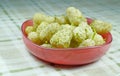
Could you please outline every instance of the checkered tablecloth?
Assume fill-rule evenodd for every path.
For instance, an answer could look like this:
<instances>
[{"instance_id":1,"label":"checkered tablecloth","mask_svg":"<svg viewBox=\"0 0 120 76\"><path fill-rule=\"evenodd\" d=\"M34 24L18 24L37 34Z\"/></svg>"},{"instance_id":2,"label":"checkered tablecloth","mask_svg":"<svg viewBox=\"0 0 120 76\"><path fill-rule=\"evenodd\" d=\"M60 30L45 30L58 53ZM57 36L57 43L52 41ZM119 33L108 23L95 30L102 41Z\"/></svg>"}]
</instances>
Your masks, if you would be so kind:
<instances>
[{"instance_id":1,"label":"checkered tablecloth","mask_svg":"<svg viewBox=\"0 0 120 76\"><path fill-rule=\"evenodd\" d=\"M0 0L0 76L120 76L120 28L120 0ZM113 26L113 28L111 32L113 37L113 41L111 47L107 53L98 61L94 63L88 65L80 66L69 68L62 67L54 65L51 65L38 59L29 53L23 42L22 38L21 29L21 24L26 20L32 18L33 15L37 12L43 12L50 15L59 15L66 11L65 10L68 6L73 6L81 10L85 15L87 17L103 20L107 22L110 22Z\"/></svg>"}]
</instances>

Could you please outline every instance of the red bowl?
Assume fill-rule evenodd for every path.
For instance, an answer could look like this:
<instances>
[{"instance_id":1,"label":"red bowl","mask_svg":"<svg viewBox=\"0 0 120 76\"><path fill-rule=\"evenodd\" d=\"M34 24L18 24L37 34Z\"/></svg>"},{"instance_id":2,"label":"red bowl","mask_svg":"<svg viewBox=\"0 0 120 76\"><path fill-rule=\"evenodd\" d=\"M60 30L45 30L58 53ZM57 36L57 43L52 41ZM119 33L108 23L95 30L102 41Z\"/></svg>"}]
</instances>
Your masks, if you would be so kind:
<instances>
[{"instance_id":1,"label":"red bowl","mask_svg":"<svg viewBox=\"0 0 120 76\"><path fill-rule=\"evenodd\" d=\"M42 47L36 44L35 44L28 39L26 34L25 32L25 28L28 26L34 25L33 24L32 20L28 20L26 21L22 24L21 31L22 29L23 40L26 46L29 50L29 52L33 54L35 56L45 61L57 64L68 65L80 65L89 63L99 60L108 50L111 44L112 40L112 36L110 32L108 33L102 34L102 36L106 41L106 43L102 45L98 46L87 47L83 48L65 48L61 49L57 48L48 48ZM90 24L92 21L92 19L88 18L87 19L88 23Z\"/></svg>"}]
</instances>

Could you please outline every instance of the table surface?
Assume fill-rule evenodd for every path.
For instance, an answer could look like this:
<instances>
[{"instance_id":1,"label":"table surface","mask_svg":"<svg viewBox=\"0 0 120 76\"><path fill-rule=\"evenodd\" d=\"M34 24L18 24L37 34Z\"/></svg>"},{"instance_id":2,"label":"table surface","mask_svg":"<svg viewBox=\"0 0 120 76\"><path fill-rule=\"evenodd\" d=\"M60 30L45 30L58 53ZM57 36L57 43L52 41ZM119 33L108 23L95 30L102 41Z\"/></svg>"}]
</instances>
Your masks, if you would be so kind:
<instances>
[{"instance_id":1,"label":"table surface","mask_svg":"<svg viewBox=\"0 0 120 76\"><path fill-rule=\"evenodd\" d=\"M120 34L120 0L1 0L0 3L0 76L120 76L120 38L119 40ZM64 13L66 8L70 6L73 6L79 9L83 12L86 17L103 20L103 21L110 22L113 26L113 28L111 32L113 37L113 41L111 47L107 53L98 61L94 63L87 65L74 67L70 67L57 65L50 64L42 61L38 59L29 53L23 42L22 38L21 29L21 24L26 20L32 18L33 15L37 12L43 12L50 15L59 15Z\"/></svg>"}]
</instances>

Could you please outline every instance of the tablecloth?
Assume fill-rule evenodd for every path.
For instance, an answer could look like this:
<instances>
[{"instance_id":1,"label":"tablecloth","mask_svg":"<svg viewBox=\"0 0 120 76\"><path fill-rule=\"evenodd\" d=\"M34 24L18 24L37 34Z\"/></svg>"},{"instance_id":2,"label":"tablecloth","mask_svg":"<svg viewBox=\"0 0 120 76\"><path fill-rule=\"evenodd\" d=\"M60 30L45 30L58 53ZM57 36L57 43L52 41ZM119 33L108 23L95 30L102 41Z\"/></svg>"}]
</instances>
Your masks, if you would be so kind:
<instances>
[{"instance_id":1,"label":"tablecloth","mask_svg":"<svg viewBox=\"0 0 120 76\"><path fill-rule=\"evenodd\" d=\"M120 76L120 28L120 0L0 0L0 76ZM41 12L45 13L49 15L59 15L64 13L66 8L70 6L72 6L77 8L80 9L85 16L88 17L101 20L108 22L110 22L113 26L111 33L112 33L113 39L112 44L108 52L98 61L94 63L88 65L80 66L69 68L61 67L57 65L50 64L40 60L29 53L28 50L24 44L22 38L21 29L20 29L23 22L28 19L32 18L35 13L37 12Z\"/></svg>"}]
</instances>

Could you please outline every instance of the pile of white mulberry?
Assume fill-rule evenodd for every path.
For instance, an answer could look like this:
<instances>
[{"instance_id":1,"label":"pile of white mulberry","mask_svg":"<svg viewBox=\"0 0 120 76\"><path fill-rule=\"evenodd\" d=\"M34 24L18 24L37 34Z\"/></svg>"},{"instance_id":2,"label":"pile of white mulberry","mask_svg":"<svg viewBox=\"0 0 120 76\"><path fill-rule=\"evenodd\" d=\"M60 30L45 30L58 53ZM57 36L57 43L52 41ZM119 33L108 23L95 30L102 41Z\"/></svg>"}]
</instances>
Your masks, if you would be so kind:
<instances>
[{"instance_id":1,"label":"pile of white mulberry","mask_svg":"<svg viewBox=\"0 0 120 76\"><path fill-rule=\"evenodd\" d=\"M83 47L94 46L101 45L105 43L105 41L101 35L100 34L106 33L110 31L112 27L110 23L105 22L98 20L93 20L93 21L89 26L86 19L81 12L77 9L73 7L70 7L66 9L66 13L65 15L55 16L50 16L40 13L36 13L33 17L33 25L31 26L27 26L25 30L26 33L28 38L29 39L34 43L41 46L49 48L72 48Z\"/></svg>"}]
</instances>

